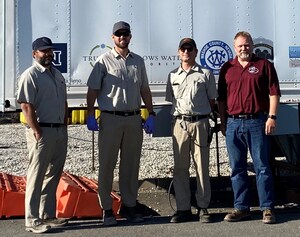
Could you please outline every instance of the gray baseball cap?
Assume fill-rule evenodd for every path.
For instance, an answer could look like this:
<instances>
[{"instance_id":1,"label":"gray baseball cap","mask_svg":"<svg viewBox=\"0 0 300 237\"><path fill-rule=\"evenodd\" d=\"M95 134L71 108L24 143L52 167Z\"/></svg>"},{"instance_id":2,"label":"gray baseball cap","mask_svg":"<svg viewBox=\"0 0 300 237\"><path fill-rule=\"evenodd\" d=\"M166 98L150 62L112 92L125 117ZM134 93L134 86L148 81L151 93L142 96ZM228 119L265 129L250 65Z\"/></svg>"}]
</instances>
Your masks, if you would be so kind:
<instances>
[{"instance_id":1,"label":"gray baseball cap","mask_svg":"<svg viewBox=\"0 0 300 237\"><path fill-rule=\"evenodd\" d=\"M113 27L113 34L119 30L126 30L130 32L131 32L130 27L130 26L127 22L121 21L117 22L116 22Z\"/></svg>"}]
</instances>

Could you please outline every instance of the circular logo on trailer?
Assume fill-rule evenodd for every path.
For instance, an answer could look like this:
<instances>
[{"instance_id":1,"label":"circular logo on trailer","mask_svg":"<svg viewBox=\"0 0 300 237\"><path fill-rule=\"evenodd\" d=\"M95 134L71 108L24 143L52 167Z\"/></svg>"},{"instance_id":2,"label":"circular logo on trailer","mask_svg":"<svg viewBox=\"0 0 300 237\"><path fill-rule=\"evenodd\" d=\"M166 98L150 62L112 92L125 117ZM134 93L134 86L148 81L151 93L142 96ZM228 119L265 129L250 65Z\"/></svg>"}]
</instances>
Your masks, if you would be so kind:
<instances>
[{"instance_id":1,"label":"circular logo on trailer","mask_svg":"<svg viewBox=\"0 0 300 237\"><path fill-rule=\"evenodd\" d=\"M233 54L231 49L225 42L217 40L213 40L204 45L200 52L200 59L201 65L208 68L212 70L214 75L218 75L221 67L225 62L233 58Z\"/></svg>"},{"instance_id":2,"label":"circular logo on trailer","mask_svg":"<svg viewBox=\"0 0 300 237\"><path fill-rule=\"evenodd\" d=\"M255 54L257 56L261 58L269 60L271 62L273 62L274 57L273 48L271 45L264 43L256 43L258 44L254 44L254 48L253 51Z\"/></svg>"}]
</instances>

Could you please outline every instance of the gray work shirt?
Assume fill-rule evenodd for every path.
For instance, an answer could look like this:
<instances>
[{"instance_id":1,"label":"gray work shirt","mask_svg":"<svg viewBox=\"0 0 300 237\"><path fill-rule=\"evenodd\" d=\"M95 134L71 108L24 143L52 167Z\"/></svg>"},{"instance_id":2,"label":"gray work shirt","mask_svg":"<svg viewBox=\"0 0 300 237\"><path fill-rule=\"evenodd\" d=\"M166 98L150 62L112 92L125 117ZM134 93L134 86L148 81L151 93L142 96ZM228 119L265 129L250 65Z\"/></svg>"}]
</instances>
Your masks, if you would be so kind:
<instances>
[{"instance_id":1,"label":"gray work shirt","mask_svg":"<svg viewBox=\"0 0 300 237\"><path fill-rule=\"evenodd\" d=\"M65 105L67 97L66 92L66 87L65 80L63 76L60 71L53 67L49 70L44 67L35 61L34 61L33 65L22 73L18 85L17 101L20 103L29 103L33 105L36 111L37 121L47 123L59 123L63 124L65 115Z\"/></svg>"},{"instance_id":2,"label":"gray work shirt","mask_svg":"<svg viewBox=\"0 0 300 237\"><path fill-rule=\"evenodd\" d=\"M101 55L97 60L87 82L88 87L92 89L99 90L97 100L100 110L115 111L130 111L140 109L141 105L141 89L147 87L148 87L148 81L144 60L138 55L130 51L125 60L113 48L112 50Z\"/></svg>"},{"instance_id":3,"label":"gray work shirt","mask_svg":"<svg viewBox=\"0 0 300 237\"><path fill-rule=\"evenodd\" d=\"M195 64L190 70L189 72L184 71L181 67L179 67L169 73L167 84L166 93L166 101L172 102L173 104L171 112L174 116L182 114L183 115L206 115L211 112L210 99L214 99L217 98L217 94L215 78L211 71L197 64Z\"/></svg>"}]
</instances>

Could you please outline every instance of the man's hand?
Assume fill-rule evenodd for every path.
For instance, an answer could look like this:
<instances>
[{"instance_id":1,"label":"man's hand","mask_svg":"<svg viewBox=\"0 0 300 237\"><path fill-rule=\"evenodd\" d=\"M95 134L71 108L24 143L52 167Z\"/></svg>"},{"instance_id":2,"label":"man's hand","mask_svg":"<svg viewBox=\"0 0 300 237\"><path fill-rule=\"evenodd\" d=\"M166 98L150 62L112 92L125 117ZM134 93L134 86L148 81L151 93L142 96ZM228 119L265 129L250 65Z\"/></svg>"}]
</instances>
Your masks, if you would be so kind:
<instances>
[{"instance_id":1,"label":"man's hand","mask_svg":"<svg viewBox=\"0 0 300 237\"><path fill-rule=\"evenodd\" d=\"M274 119L268 118L266 122L265 130L265 134L268 135L272 135L270 134L274 133L276 126L276 121Z\"/></svg>"},{"instance_id":2,"label":"man's hand","mask_svg":"<svg viewBox=\"0 0 300 237\"><path fill-rule=\"evenodd\" d=\"M94 131L98 131L99 129L99 127L97 121L93 115L89 115L87 119L87 126L88 130Z\"/></svg>"},{"instance_id":3,"label":"man's hand","mask_svg":"<svg viewBox=\"0 0 300 237\"><path fill-rule=\"evenodd\" d=\"M146 120L143 126L143 128L147 134L153 134L153 133L155 129L154 117L153 115L149 115L149 116Z\"/></svg>"}]
</instances>

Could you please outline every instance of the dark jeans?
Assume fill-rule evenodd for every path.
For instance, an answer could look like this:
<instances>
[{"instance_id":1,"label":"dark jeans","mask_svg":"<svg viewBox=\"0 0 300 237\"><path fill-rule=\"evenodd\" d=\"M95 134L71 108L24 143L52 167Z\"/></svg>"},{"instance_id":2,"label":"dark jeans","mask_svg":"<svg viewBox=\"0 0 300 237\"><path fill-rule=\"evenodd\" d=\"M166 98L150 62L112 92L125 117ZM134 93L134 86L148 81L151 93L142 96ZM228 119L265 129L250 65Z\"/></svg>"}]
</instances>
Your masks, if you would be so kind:
<instances>
[{"instance_id":1,"label":"dark jeans","mask_svg":"<svg viewBox=\"0 0 300 237\"><path fill-rule=\"evenodd\" d=\"M249 148L252 159L256 175L256 181L260 206L260 210L270 209L274 208L274 193L272 173L269 162L269 137L265 133L265 128L266 116L262 115L255 119L238 119L228 118L226 133L226 141L230 164L232 170L231 175L232 186L234 193L234 208L241 210L249 210L250 206L249 189L247 169L247 152Z\"/></svg>"}]
</instances>

